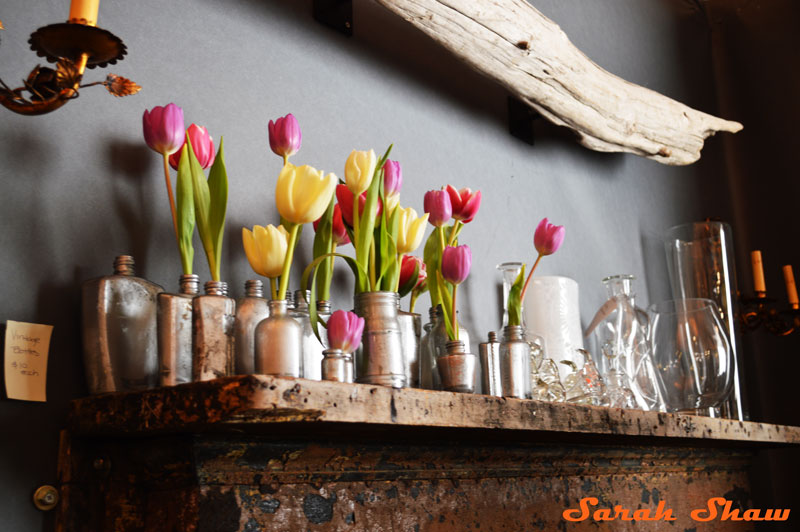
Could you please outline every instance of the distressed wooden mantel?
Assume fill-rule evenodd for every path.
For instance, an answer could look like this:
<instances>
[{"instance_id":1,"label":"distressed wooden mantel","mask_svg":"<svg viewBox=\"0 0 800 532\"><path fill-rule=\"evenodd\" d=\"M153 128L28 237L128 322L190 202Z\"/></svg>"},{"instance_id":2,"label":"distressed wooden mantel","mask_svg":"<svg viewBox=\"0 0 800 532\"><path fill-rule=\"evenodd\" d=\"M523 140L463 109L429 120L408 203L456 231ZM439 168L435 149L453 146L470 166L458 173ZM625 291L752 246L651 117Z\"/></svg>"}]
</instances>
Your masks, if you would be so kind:
<instances>
[{"instance_id":1,"label":"distressed wooden mantel","mask_svg":"<svg viewBox=\"0 0 800 532\"><path fill-rule=\"evenodd\" d=\"M591 149L606 152L628 152L671 165L685 165L698 161L705 139L719 131L735 133L743 128L741 124L698 111L654 91L631 83L604 70L573 45L558 25L546 17L525 0L374 0L379 4L418 28L478 71L498 82L553 123L570 128L578 135L580 143Z\"/></svg>"},{"instance_id":2,"label":"distressed wooden mantel","mask_svg":"<svg viewBox=\"0 0 800 532\"><path fill-rule=\"evenodd\" d=\"M562 513L590 496L607 508L651 509L665 503L677 520L647 523L648 531L740 532L753 529L750 522L727 520L698 523L688 517L693 509L705 508L709 497L723 497L739 508L756 507L748 473L757 452L776 447L800 447L800 428L757 423L411 389L396 390L378 386L288 379L251 375L131 393L101 395L73 401L66 431L62 433L58 484L62 498L56 517L56 532L135 532L168 531L197 532L291 530L344 530L361 532L487 530L516 532L523 530L640 530L639 523L607 523L605 529L592 520L566 525Z\"/></svg>"}]
</instances>

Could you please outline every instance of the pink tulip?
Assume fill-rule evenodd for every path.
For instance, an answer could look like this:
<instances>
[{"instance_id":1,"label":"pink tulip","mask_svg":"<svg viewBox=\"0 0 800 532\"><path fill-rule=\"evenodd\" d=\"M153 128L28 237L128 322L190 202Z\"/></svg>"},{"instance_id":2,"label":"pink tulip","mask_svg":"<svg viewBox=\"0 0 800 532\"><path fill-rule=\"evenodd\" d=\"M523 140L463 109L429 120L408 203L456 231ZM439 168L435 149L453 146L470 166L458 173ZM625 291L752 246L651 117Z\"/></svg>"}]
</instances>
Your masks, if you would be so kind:
<instances>
[{"instance_id":1,"label":"pink tulip","mask_svg":"<svg viewBox=\"0 0 800 532\"><path fill-rule=\"evenodd\" d=\"M153 150L163 155L169 155L178 151L182 146L185 140L185 136L183 110L173 103L169 103L166 107L156 106L151 111L145 110L143 117L143 131L146 143Z\"/></svg>"},{"instance_id":2,"label":"pink tulip","mask_svg":"<svg viewBox=\"0 0 800 532\"><path fill-rule=\"evenodd\" d=\"M534 244L537 251L541 256L545 256L555 253L559 248L564 240L565 232L564 226L558 226L548 223L548 218L543 218L535 230L534 239Z\"/></svg>"},{"instance_id":3,"label":"pink tulip","mask_svg":"<svg viewBox=\"0 0 800 532\"><path fill-rule=\"evenodd\" d=\"M464 223L468 223L473 220L479 209L481 201L481 191L472 192L470 188L463 188L460 190L455 189L452 185L447 185L446 190L449 195L452 207L452 217Z\"/></svg>"},{"instance_id":4,"label":"pink tulip","mask_svg":"<svg viewBox=\"0 0 800 532\"><path fill-rule=\"evenodd\" d=\"M443 278L450 283L457 285L463 282L468 276L470 271L472 255L469 246L465 245L461 245L456 247L450 246L445 247L442 257L441 273Z\"/></svg>"},{"instance_id":5,"label":"pink tulip","mask_svg":"<svg viewBox=\"0 0 800 532\"><path fill-rule=\"evenodd\" d=\"M198 161L203 169L206 169L212 165L215 159L215 152L213 140L205 127L192 124L187 131L191 144L193 150ZM179 150L170 155L169 162L171 167L177 171L184 142Z\"/></svg>"},{"instance_id":6,"label":"pink tulip","mask_svg":"<svg viewBox=\"0 0 800 532\"><path fill-rule=\"evenodd\" d=\"M401 167L399 162L390 160L387 159L383 167L384 171L384 192L386 197L399 195L403 180Z\"/></svg>"},{"instance_id":7,"label":"pink tulip","mask_svg":"<svg viewBox=\"0 0 800 532\"><path fill-rule=\"evenodd\" d=\"M436 227L440 227L446 224L452 216L452 206L449 195L445 190L434 190L426 192L424 199L424 212L429 214L429 222Z\"/></svg>"},{"instance_id":8,"label":"pink tulip","mask_svg":"<svg viewBox=\"0 0 800 532\"><path fill-rule=\"evenodd\" d=\"M419 257L408 255L404 255L402 259L399 282L400 287L406 286L410 281L416 269L417 273L417 279L414 288L418 287L427 280L427 275L426 266L423 260ZM419 267L417 271L417 266Z\"/></svg>"},{"instance_id":9,"label":"pink tulip","mask_svg":"<svg viewBox=\"0 0 800 532\"><path fill-rule=\"evenodd\" d=\"M340 349L345 353L350 353L356 350L360 346L364 323L364 319L352 312L341 310L337 310L331 316L328 321L327 330L329 344L332 349Z\"/></svg>"},{"instance_id":10,"label":"pink tulip","mask_svg":"<svg viewBox=\"0 0 800 532\"><path fill-rule=\"evenodd\" d=\"M338 204L340 208L343 220L349 227L353 228L353 195L345 184L338 184L336 188L336 195ZM366 193L362 193L359 198L359 216L363 215L366 199ZM380 198L378 198L376 218L381 217L383 205Z\"/></svg>"},{"instance_id":11,"label":"pink tulip","mask_svg":"<svg viewBox=\"0 0 800 532\"><path fill-rule=\"evenodd\" d=\"M285 158L294 154L300 149L302 138L300 127L295 117L290 113L284 117L278 118L274 123L271 119L268 124L268 131L270 147L274 153Z\"/></svg>"},{"instance_id":12,"label":"pink tulip","mask_svg":"<svg viewBox=\"0 0 800 532\"><path fill-rule=\"evenodd\" d=\"M333 218L333 228L332 232L333 238L337 246L349 244L350 240L343 221L340 205L338 203L334 205ZM314 230L317 230L319 223L319 219L313 223Z\"/></svg>"}]
</instances>

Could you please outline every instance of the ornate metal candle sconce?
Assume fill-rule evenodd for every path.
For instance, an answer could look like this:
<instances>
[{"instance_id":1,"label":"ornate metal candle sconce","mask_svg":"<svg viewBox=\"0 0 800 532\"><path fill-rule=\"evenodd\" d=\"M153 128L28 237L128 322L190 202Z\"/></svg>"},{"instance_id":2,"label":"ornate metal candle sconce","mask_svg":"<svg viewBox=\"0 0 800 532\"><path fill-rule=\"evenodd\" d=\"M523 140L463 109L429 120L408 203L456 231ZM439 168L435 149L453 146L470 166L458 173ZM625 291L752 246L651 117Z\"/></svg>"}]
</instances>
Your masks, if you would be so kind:
<instances>
[{"instance_id":1,"label":"ornate metal candle sconce","mask_svg":"<svg viewBox=\"0 0 800 532\"><path fill-rule=\"evenodd\" d=\"M780 309L780 302L774 298L767 298L762 262L761 251L751 251L751 257L756 297L739 295L739 307L738 320L742 331L746 332L753 331L763 326L769 333L780 336L786 336L800 329L800 302L797 292L793 272L791 265L784 265L783 273L788 299L788 308Z\"/></svg>"},{"instance_id":2,"label":"ornate metal candle sconce","mask_svg":"<svg viewBox=\"0 0 800 532\"><path fill-rule=\"evenodd\" d=\"M119 97L137 93L142 88L128 79L109 73L104 81L81 84L85 68L103 68L122 59L128 51L123 42L109 31L87 24L85 20L76 20L65 23L53 24L37 29L30 37L28 42L37 55L58 66L54 69L38 64L23 82L23 86L11 90L0 78L0 104L14 112L25 115L40 115L56 110L69 101L79 96L79 89L101 84L112 94Z\"/></svg>"}]
</instances>

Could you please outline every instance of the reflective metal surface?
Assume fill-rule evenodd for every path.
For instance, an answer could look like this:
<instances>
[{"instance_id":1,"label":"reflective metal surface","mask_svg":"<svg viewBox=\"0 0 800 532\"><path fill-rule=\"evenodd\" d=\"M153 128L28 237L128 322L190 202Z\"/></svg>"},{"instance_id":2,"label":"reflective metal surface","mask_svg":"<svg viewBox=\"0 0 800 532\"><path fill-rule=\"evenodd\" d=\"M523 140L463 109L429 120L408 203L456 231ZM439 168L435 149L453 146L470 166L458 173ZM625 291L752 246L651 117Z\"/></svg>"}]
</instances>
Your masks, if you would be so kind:
<instances>
[{"instance_id":1,"label":"reflective metal surface","mask_svg":"<svg viewBox=\"0 0 800 532\"><path fill-rule=\"evenodd\" d=\"M167 386L192 382L192 360L193 356L192 343L193 312L192 301L199 291L199 275L190 274L180 276L180 294L166 293L158 294L158 327L159 382L161 386Z\"/></svg>"},{"instance_id":2,"label":"reflective metal surface","mask_svg":"<svg viewBox=\"0 0 800 532\"><path fill-rule=\"evenodd\" d=\"M270 316L260 322L256 328L255 337L255 371L259 374L294 377L302 377L302 351L301 347L302 335L302 328L298 322L288 314L287 300L270 300L269 305Z\"/></svg>"},{"instance_id":3,"label":"reflective metal surface","mask_svg":"<svg viewBox=\"0 0 800 532\"><path fill-rule=\"evenodd\" d=\"M240 375L245 374L253 374L255 370L255 330L258 324L269 316L268 302L263 296L262 282L258 280L247 280L245 286L246 296L237 302L234 328L235 364L235 373Z\"/></svg>"},{"instance_id":4,"label":"reflective metal surface","mask_svg":"<svg viewBox=\"0 0 800 532\"><path fill-rule=\"evenodd\" d=\"M234 340L235 300L224 295L228 289L224 282L209 281L205 285L206 295L194 297L193 303L193 380L202 381L232 375L234 371Z\"/></svg>"},{"instance_id":5,"label":"reflective metal surface","mask_svg":"<svg viewBox=\"0 0 800 532\"><path fill-rule=\"evenodd\" d=\"M530 367L530 345L525 341L523 328L519 326L506 326L503 331L503 340L500 346L500 368L502 388L501 392L503 397L528 398L531 394Z\"/></svg>"},{"instance_id":6,"label":"reflective metal surface","mask_svg":"<svg viewBox=\"0 0 800 532\"><path fill-rule=\"evenodd\" d=\"M356 295L355 304L355 313L364 318L365 322L362 345L357 354L357 382L403 388L407 385L401 339L401 334L397 308L398 296L397 292L364 292Z\"/></svg>"}]
</instances>

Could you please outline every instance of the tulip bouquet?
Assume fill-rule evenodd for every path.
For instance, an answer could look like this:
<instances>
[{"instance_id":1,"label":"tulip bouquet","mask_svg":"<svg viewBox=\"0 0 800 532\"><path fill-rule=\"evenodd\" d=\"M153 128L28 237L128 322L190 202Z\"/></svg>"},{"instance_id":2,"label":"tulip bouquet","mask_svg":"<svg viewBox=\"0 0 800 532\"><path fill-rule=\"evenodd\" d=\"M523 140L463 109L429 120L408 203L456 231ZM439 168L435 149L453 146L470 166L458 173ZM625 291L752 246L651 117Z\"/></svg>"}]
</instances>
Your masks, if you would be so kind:
<instances>
[{"instance_id":1,"label":"tulip bouquet","mask_svg":"<svg viewBox=\"0 0 800 532\"><path fill-rule=\"evenodd\" d=\"M432 273L427 281L427 287L430 294L432 307L441 306L444 315L446 328L449 339L458 340L458 328L456 310L456 294L458 285L468 276L471 265L471 249L467 246L458 246L458 237L465 224L471 222L479 210L481 199L481 192L464 188L458 191L451 184L443 189L426 192L424 201L425 211L429 216L429 220L436 229L429 237L425 247L424 260L428 271ZM446 226L452 218L454 224Z\"/></svg>"},{"instance_id":2,"label":"tulip bouquet","mask_svg":"<svg viewBox=\"0 0 800 532\"><path fill-rule=\"evenodd\" d=\"M525 266L524 263L517 278L511 288L508 301L509 311L509 325L518 326L522 324L522 305L527 289L535 271L542 257L555 253L563 242L565 234L565 226L556 226L549 223L548 218L543 218L537 227L534 234L534 245L538 253L537 257L523 286L523 280L525 276Z\"/></svg>"},{"instance_id":3,"label":"tulip bouquet","mask_svg":"<svg viewBox=\"0 0 800 532\"><path fill-rule=\"evenodd\" d=\"M215 154L213 141L206 128L193 124L185 131L183 110L172 102L164 107L158 106L143 113L143 128L146 144L163 156L166 184L175 233L179 248L184 274L191 274L194 252L192 240L196 223L207 258L212 279L216 281L220 280L221 251L227 203L228 185L222 138L220 142L219 151ZM178 170L176 185L177 201L174 197L169 167ZM207 180L204 170L211 168Z\"/></svg>"}]
</instances>

